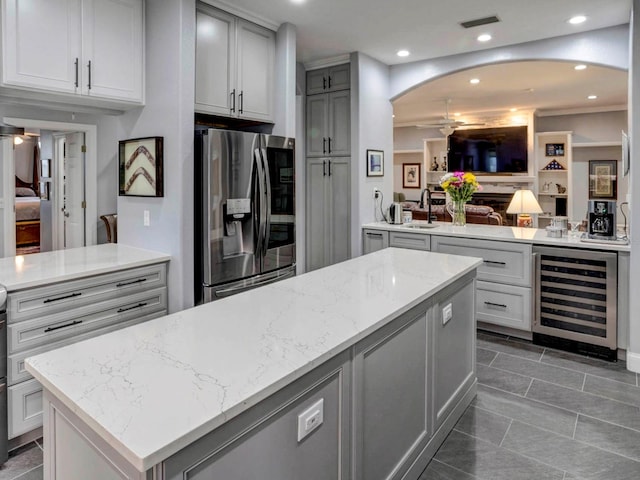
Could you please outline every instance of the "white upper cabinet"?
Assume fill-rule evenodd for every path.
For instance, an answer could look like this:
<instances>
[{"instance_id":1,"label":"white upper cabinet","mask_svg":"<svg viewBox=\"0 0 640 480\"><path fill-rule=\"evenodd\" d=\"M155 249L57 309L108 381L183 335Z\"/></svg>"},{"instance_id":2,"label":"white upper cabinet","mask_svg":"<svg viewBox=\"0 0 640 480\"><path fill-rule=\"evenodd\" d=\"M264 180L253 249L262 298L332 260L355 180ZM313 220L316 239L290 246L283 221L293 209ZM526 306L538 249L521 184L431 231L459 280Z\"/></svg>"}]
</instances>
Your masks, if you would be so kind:
<instances>
[{"instance_id":1,"label":"white upper cabinet","mask_svg":"<svg viewBox=\"0 0 640 480\"><path fill-rule=\"evenodd\" d=\"M196 44L196 63L195 108L196 112L244 118L263 121L273 121L273 102L275 51L275 35L272 31L206 5L198 4L196 16L197 31Z\"/></svg>"},{"instance_id":2,"label":"white upper cabinet","mask_svg":"<svg viewBox=\"0 0 640 480\"><path fill-rule=\"evenodd\" d=\"M139 104L143 103L144 37L143 0L2 0L2 41L3 61L2 82L4 87L15 87L25 90L73 94L78 98L90 96L99 99L132 102Z\"/></svg>"}]
</instances>

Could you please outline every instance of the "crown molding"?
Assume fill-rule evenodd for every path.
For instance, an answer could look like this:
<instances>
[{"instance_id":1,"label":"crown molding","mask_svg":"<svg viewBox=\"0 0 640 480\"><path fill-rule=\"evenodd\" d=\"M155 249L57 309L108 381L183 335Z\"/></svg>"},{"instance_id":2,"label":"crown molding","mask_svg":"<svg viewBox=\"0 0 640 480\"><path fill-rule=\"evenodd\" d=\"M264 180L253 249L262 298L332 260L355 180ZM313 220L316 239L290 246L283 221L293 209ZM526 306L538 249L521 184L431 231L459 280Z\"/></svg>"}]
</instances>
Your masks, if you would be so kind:
<instances>
[{"instance_id":1,"label":"crown molding","mask_svg":"<svg viewBox=\"0 0 640 480\"><path fill-rule=\"evenodd\" d=\"M199 2L218 8L236 16L269 29L275 31L277 31L280 25L276 22L272 20L257 16L257 15L243 8L241 8L226 1L220 0L198 0Z\"/></svg>"},{"instance_id":2,"label":"crown molding","mask_svg":"<svg viewBox=\"0 0 640 480\"><path fill-rule=\"evenodd\" d=\"M350 62L350 54L345 54L341 55L303 63L306 70L314 70L342 64Z\"/></svg>"},{"instance_id":3,"label":"crown molding","mask_svg":"<svg viewBox=\"0 0 640 480\"><path fill-rule=\"evenodd\" d=\"M579 114L598 113L618 111L626 111L629 107L626 105L613 105L609 106L592 107L576 108L567 109L549 110L537 110L534 114L538 117L558 116L567 115Z\"/></svg>"}]
</instances>

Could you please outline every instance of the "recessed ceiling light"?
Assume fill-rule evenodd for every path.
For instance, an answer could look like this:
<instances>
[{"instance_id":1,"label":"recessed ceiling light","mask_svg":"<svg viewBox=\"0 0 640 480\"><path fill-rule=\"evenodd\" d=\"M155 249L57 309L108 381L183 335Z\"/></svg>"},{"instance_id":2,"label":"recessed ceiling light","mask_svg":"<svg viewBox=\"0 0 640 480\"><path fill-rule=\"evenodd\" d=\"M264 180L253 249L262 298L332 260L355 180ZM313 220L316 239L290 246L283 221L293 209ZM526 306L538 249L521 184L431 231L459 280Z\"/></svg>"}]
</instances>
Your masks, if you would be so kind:
<instances>
[{"instance_id":1,"label":"recessed ceiling light","mask_svg":"<svg viewBox=\"0 0 640 480\"><path fill-rule=\"evenodd\" d=\"M478 84L480 83L480 79L476 78L474 78L470 80L470 83L473 84Z\"/></svg>"},{"instance_id":2,"label":"recessed ceiling light","mask_svg":"<svg viewBox=\"0 0 640 480\"><path fill-rule=\"evenodd\" d=\"M586 21L587 17L583 15L578 15L569 19L568 22L569 23L573 25L581 24L582 23Z\"/></svg>"},{"instance_id":3,"label":"recessed ceiling light","mask_svg":"<svg viewBox=\"0 0 640 480\"><path fill-rule=\"evenodd\" d=\"M587 99L592 100L594 100L598 98L597 95L589 95L587 98Z\"/></svg>"},{"instance_id":4,"label":"recessed ceiling light","mask_svg":"<svg viewBox=\"0 0 640 480\"><path fill-rule=\"evenodd\" d=\"M490 34L486 33L478 36L477 39L480 42L486 42L492 39L492 37Z\"/></svg>"},{"instance_id":5,"label":"recessed ceiling light","mask_svg":"<svg viewBox=\"0 0 640 480\"><path fill-rule=\"evenodd\" d=\"M517 110L517 108L512 108L511 107L510 112L516 112Z\"/></svg>"},{"instance_id":6,"label":"recessed ceiling light","mask_svg":"<svg viewBox=\"0 0 640 480\"><path fill-rule=\"evenodd\" d=\"M306 0L291 0L291 2L297 4L301 4L306 2Z\"/></svg>"},{"instance_id":7,"label":"recessed ceiling light","mask_svg":"<svg viewBox=\"0 0 640 480\"><path fill-rule=\"evenodd\" d=\"M462 114L460 112L456 112L455 111L454 116L458 117Z\"/></svg>"},{"instance_id":8,"label":"recessed ceiling light","mask_svg":"<svg viewBox=\"0 0 640 480\"><path fill-rule=\"evenodd\" d=\"M587 67L587 65L581 64L574 66L574 69L579 71L580 70L585 70Z\"/></svg>"},{"instance_id":9,"label":"recessed ceiling light","mask_svg":"<svg viewBox=\"0 0 640 480\"><path fill-rule=\"evenodd\" d=\"M397 56L402 57L406 57L410 55L410 52L408 50L402 49L397 52Z\"/></svg>"}]
</instances>

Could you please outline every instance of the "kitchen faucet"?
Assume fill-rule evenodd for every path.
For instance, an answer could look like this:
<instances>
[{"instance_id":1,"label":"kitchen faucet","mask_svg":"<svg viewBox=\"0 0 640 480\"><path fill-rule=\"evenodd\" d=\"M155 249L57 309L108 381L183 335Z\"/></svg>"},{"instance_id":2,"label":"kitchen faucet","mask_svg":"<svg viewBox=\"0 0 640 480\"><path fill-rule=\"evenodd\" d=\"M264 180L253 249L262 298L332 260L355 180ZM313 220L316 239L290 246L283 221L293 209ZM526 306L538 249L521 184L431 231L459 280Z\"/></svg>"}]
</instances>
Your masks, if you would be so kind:
<instances>
[{"instance_id":1,"label":"kitchen faucet","mask_svg":"<svg viewBox=\"0 0 640 480\"><path fill-rule=\"evenodd\" d=\"M426 191L427 195L427 203L428 207L427 218L428 223L430 224L432 223L431 214L431 204L432 206L431 192L429 188L426 188L422 190L420 197L420 202L419 206L422 210L424 207L424 194Z\"/></svg>"}]
</instances>

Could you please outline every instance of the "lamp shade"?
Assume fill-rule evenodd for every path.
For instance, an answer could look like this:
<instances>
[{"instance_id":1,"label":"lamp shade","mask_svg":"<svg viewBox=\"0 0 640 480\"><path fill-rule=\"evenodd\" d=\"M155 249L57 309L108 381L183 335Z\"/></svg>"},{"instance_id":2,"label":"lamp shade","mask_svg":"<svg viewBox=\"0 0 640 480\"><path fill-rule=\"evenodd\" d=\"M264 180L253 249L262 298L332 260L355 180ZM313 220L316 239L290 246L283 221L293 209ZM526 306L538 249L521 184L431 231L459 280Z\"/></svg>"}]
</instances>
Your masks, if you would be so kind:
<instances>
[{"instance_id":1,"label":"lamp shade","mask_svg":"<svg viewBox=\"0 0 640 480\"><path fill-rule=\"evenodd\" d=\"M539 214L543 212L532 191L523 189L516 191L506 211L509 214Z\"/></svg>"}]
</instances>

